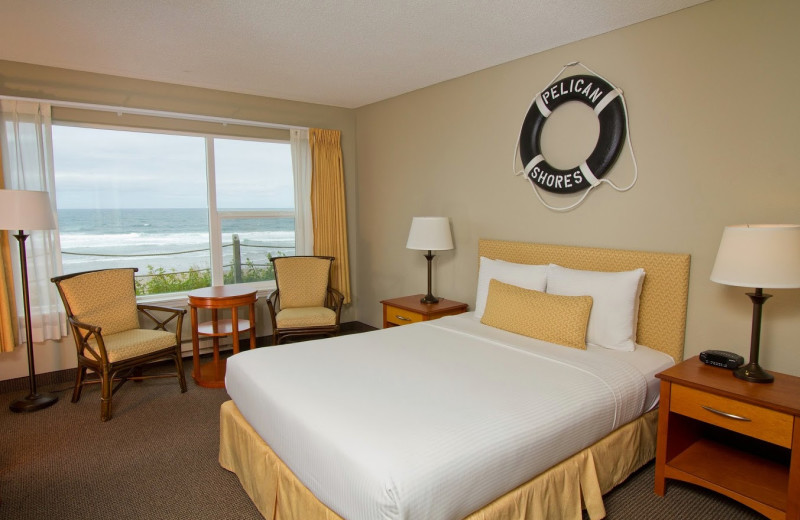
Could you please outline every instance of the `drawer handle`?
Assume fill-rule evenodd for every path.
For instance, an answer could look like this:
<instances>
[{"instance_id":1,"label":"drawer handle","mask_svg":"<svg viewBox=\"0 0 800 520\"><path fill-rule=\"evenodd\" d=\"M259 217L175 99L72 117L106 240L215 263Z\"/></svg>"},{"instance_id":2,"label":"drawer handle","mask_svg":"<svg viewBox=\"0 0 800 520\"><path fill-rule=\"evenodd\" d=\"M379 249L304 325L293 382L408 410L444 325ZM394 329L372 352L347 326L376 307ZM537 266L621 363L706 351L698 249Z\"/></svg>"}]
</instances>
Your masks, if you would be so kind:
<instances>
[{"instance_id":1,"label":"drawer handle","mask_svg":"<svg viewBox=\"0 0 800 520\"><path fill-rule=\"evenodd\" d=\"M412 321L411 319L403 316L397 315L395 315L396 318L403 321Z\"/></svg>"},{"instance_id":2,"label":"drawer handle","mask_svg":"<svg viewBox=\"0 0 800 520\"><path fill-rule=\"evenodd\" d=\"M715 409L708 406L702 406L702 408L710 412L732 419L740 421L750 422L751 420L749 418L732 414Z\"/></svg>"}]
</instances>

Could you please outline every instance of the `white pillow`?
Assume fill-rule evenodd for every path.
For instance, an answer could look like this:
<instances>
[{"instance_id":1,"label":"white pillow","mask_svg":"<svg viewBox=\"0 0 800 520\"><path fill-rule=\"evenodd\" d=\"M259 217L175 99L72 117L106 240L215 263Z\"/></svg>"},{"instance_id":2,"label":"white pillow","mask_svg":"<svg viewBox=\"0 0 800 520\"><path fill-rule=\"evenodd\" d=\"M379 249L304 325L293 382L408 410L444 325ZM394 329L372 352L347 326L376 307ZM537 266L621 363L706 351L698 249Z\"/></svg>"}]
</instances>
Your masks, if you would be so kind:
<instances>
[{"instance_id":1,"label":"white pillow","mask_svg":"<svg viewBox=\"0 0 800 520\"><path fill-rule=\"evenodd\" d=\"M504 283L528 289L544 292L546 287L548 265L534 265L513 263L500 260L495 260L480 256L480 263L474 315L479 319L484 315L490 280L495 279Z\"/></svg>"},{"instance_id":2,"label":"white pillow","mask_svg":"<svg viewBox=\"0 0 800 520\"><path fill-rule=\"evenodd\" d=\"M550 264L547 276L547 293L571 296L589 295L594 299L587 331L587 344L616 350L627 351L635 350L636 329L638 317L639 298L645 273L643 269L620 272L608 272L576 270Z\"/></svg>"}]
</instances>

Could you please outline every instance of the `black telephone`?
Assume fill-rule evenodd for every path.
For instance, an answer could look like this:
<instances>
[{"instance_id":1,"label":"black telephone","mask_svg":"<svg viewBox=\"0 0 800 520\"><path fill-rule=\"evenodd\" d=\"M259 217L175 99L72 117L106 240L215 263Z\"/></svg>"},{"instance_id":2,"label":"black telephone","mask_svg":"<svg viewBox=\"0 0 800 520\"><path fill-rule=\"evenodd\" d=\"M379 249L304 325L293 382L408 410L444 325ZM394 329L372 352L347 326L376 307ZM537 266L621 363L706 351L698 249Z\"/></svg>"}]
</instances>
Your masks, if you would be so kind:
<instances>
[{"instance_id":1,"label":"black telephone","mask_svg":"<svg viewBox=\"0 0 800 520\"><path fill-rule=\"evenodd\" d=\"M703 363L714 366L730 369L732 370L737 368L744 364L744 358L737 354L731 352L720 350L707 350L700 353L699 358Z\"/></svg>"}]
</instances>

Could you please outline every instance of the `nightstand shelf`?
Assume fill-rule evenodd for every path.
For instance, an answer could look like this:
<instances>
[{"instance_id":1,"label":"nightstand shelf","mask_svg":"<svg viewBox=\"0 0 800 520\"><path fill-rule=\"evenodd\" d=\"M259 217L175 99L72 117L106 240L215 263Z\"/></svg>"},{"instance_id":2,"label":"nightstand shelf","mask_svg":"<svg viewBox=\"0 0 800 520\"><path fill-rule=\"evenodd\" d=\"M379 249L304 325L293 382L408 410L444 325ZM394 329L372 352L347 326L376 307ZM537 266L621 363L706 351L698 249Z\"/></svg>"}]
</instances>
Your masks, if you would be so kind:
<instances>
[{"instance_id":1,"label":"nightstand shelf","mask_svg":"<svg viewBox=\"0 0 800 520\"><path fill-rule=\"evenodd\" d=\"M757 510L751 502L763 504L773 509L779 515L786 510L789 469L788 465L774 462L740 449L718 442L701 438L671 460L665 470L665 476L699 485L728 496Z\"/></svg>"},{"instance_id":2,"label":"nightstand shelf","mask_svg":"<svg viewBox=\"0 0 800 520\"><path fill-rule=\"evenodd\" d=\"M660 373L661 390L655 484L655 494L665 495L667 479L681 480L721 493L748 506L769 518L782 519L800 519L800 378L775 373L775 382L770 384L751 383L734 378L730 371L702 364L696 357Z\"/></svg>"}]
</instances>

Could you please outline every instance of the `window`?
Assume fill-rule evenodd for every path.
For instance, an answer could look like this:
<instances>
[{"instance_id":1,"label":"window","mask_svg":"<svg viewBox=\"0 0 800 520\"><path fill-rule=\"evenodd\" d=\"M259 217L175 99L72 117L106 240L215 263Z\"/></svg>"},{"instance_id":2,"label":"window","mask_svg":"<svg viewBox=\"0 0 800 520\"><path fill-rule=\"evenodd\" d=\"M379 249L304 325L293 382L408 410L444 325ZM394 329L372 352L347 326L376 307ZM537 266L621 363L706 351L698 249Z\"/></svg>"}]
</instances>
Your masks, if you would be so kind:
<instances>
[{"instance_id":1,"label":"window","mask_svg":"<svg viewBox=\"0 0 800 520\"><path fill-rule=\"evenodd\" d=\"M155 294L186 291L219 283L254 283L266 287L273 278L269 256L294 254L294 193L290 146L288 142L280 142L62 125L54 124L53 140L57 206L64 273L68 273L100 268L129 266L138 267L137 290L139 294Z\"/></svg>"}]
</instances>

